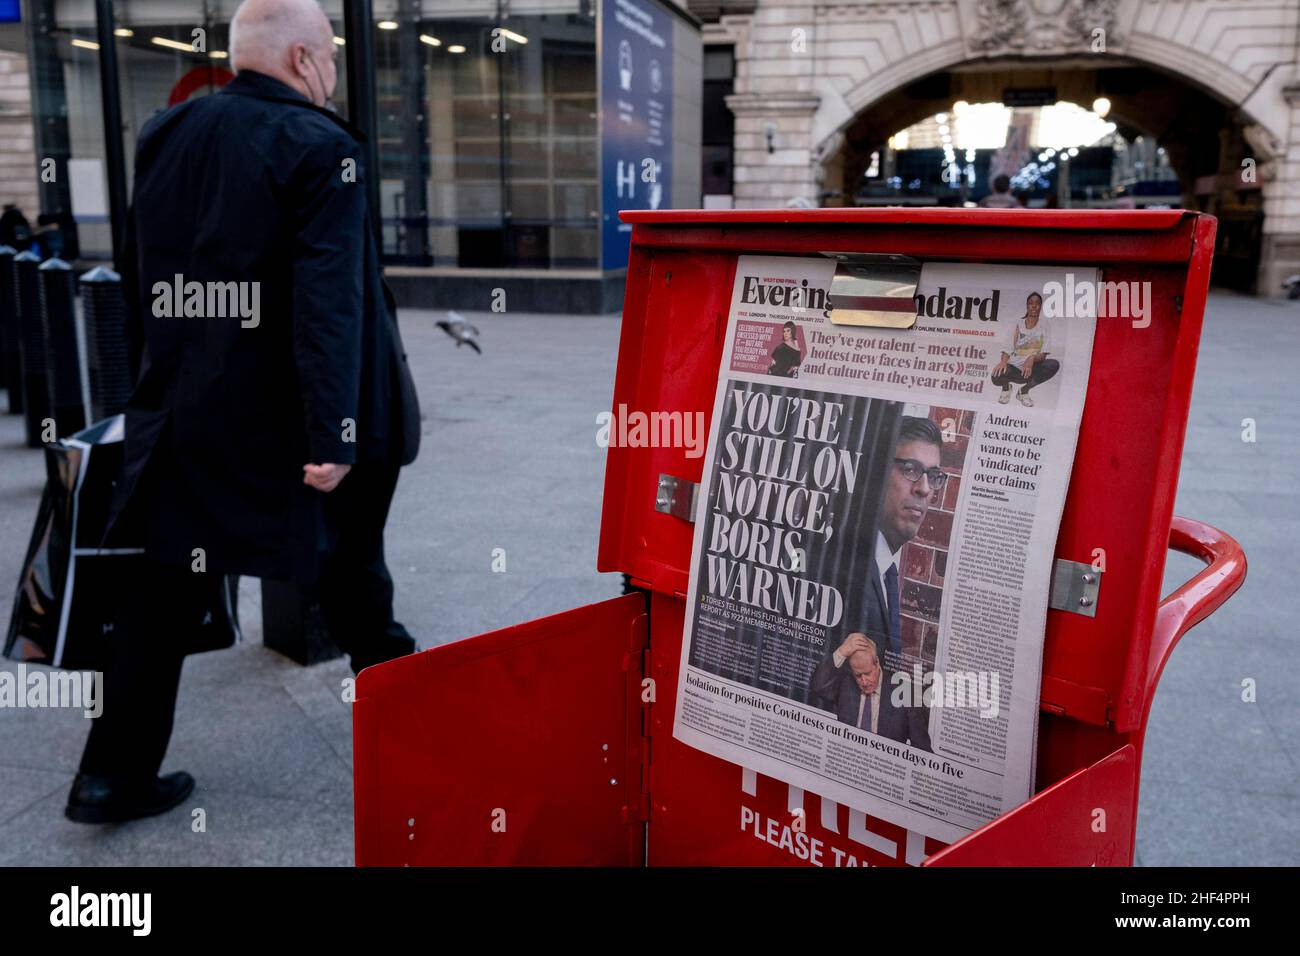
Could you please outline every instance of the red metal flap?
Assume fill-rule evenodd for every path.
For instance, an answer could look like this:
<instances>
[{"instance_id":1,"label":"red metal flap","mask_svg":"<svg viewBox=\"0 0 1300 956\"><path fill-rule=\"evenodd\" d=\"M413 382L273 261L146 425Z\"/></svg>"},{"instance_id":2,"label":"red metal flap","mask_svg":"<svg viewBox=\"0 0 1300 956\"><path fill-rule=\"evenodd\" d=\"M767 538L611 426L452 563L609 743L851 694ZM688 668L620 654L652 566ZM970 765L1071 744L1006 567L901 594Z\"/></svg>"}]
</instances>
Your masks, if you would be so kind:
<instances>
[{"instance_id":1,"label":"red metal flap","mask_svg":"<svg viewBox=\"0 0 1300 956\"><path fill-rule=\"evenodd\" d=\"M620 213L620 220L634 224L663 225L671 224L724 225L743 223L774 223L803 225L846 224L942 224L961 227L984 226L1019 229L1069 229L1122 231L1171 229L1184 219L1196 215L1184 210L1085 210L914 208L895 207L891 208L758 209L704 210L627 210Z\"/></svg>"},{"instance_id":2,"label":"red metal flap","mask_svg":"<svg viewBox=\"0 0 1300 956\"><path fill-rule=\"evenodd\" d=\"M438 865L640 865L644 852L642 760L638 735L628 734L628 714L640 714L639 700L628 698L639 674L647 627L644 597L631 594L443 646L365 670L359 677L353 712L357 865L369 866Z\"/></svg>"},{"instance_id":3,"label":"red metal flap","mask_svg":"<svg viewBox=\"0 0 1300 956\"><path fill-rule=\"evenodd\" d=\"M923 866L1128 866L1132 864L1139 766L1135 747L1127 744L1098 762L1071 775L1034 796L1031 800L1003 815L927 859Z\"/></svg>"}]
</instances>

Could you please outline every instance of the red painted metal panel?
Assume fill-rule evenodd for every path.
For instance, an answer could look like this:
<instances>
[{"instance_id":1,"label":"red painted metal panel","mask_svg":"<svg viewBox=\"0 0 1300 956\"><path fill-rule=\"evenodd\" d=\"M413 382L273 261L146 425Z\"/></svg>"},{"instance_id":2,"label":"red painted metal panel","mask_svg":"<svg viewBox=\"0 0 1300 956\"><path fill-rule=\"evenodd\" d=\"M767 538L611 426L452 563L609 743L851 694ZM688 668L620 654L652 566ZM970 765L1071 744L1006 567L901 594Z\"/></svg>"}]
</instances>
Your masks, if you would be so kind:
<instances>
[{"instance_id":1,"label":"red painted metal panel","mask_svg":"<svg viewBox=\"0 0 1300 956\"><path fill-rule=\"evenodd\" d=\"M1185 211L1079 211L926 209L822 209L812 210L639 211L622 214L633 225L633 247L705 250L743 250L751 253L812 255L822 251L894 253L929 259L980 262L1085 262L1091 266L1112 263L1188 263L1195 228L1214 219Z\"/></svg>"},{"instance_id":2,"label":"red painted metal panel","mask_svg":"<svg viewBox=\"0 0 1300 956\"><path fill-rule=\"evenodd\" d=\"M633 230L633 243L645 249L675 249L697 253L742 248L749 253L813 255L825 251L844 253L894 253L925 259L961 262L1077 263L1102 266L1115 263L1186 264L1190 242L1190 222L1164 232L1113 233L1101 231L1048 232L1036 235L997 226L960 230L954 225L928 225L900 230L897 226L828 224L801 230L797 250L792 252L788 229L766 224L688 227L636 225ZM1088 248L1086 263L1080 253L1081 246ZM960 232L961 242L953 242L953 232Z\"/></svg>"},{"instance_id":3,"label":"red painted metal panel","mask_svg":"<svg viewBox=\"0 0 1300 956\"><path fill-rule=\"evenodd\" d=\"M886 207L874 208L684 210L649 211L632 210L621 213L620 218L629 223L688 225L759 223L807 227L828 223L881 224L896 226L925 226L937 224L957 227L986 226L1027 230L1063 230L1148 231L1167 230L1196 215L1182 210L1061 210L924 208Z\"/></svg>"},{"instance_id":4,"label":"red painted metal panel","mask_svg":"<svg viewBox=\"0 0 1300 956\"><path fill-rule=\"evenodd\" d=\"M705 432L712 407L736 261L735 253L650 252L633 245L629 266L629 304L634 290L639 304L626 310L622 327L613 409L698 413ZM690 524L653 509L660 472L699 482L704 458L683 447L609 448L597 568L624 571L664 593L685 592L692 537Z\"/></svg>"},{"instance_id":5,"label":"red painted metal panel","mask_svg":"<svg viewBox=\"0 0 1300 956\"><path fill-rule=\"evenodd\" d=\"M644 856L643 791L639 698L628 693L639 681L646 630L644 597L633 594L443 646L362 671L354 707L356 846L357 865L639 865ZM629 714L635 718L635 732L629 735Z\"/></svg>"},{"instance_id":6,"label":"red painted metal panel","mask_svg":"<svg viewBox=\"0 0 1300 956\"><path fill-rule=\"evenodd\" d=\"M1130 866L1133 856L1139 763L1136 748L1127 744L1090 767L1084 768L1039 793L1025 803L970 834L927 860L924 866Z\"/></svg>"}]
</instances>

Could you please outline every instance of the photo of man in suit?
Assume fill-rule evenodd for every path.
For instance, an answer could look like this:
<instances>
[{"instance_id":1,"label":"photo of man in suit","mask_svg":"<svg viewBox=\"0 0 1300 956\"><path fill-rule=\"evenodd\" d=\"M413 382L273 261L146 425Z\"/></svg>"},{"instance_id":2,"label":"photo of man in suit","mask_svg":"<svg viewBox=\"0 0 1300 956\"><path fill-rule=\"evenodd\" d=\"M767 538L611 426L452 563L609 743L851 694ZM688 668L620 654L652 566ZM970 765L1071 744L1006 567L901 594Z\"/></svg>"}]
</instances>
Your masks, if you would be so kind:
<instances>
[{"instance_id":1,"label":"photo of man in suit","mask_svg":"<svg viewBox=\"0 0 1300 956\"><path fill-rule=\"evenodd\" d=\"M932 497L946 486L947 475L940 467L943 438L938 426L928 418L902 416L892 460L888 469L875 536L870 545L870 564L864 591L862 632L887 636L887 643L881 649L886 670L897 665L901 656L900 575L903 546L916 536L929 511Z\"/></svg>"},{"instance_id":2,"label":"photo of man in suit","mask_svg":"<svg viewBox=\"0 0 1300 956\"><path fill-rule=\"evenodd\" d=\"M811 688L827 701L828 709L837 710L835 696L820 688L830 687L823 669L829 666L846 677L844 667L850 655L842 653L856 634L871 635L876 646L884 689L887 694L895 688L891 676L897 669L907 673L911 668L902 655L900 570L903 546L917 535L930 507L932 497L946 486L947 476L940 466L943 437L937 425L928 418L902 416L885 483L875 534L867 546L871 549L862 594L860 619L853 635L830 653L814 673ZM905 720L885 722L892 732L882 734L929 751L926 709L913 707ZM819 688L818 673L823 679Z\"/></svg>"},{"instance_id":3,"label":"photo of man in suit","mask_svg":"<svg viewBox=\"0 0 1300 956\"><path fill-rule=\"evenodd\" d=\"M853 633L814 671L810 684L814 692L830 702L838 720L872 733L928 750L930 746L927 726L927 711L923 708L902 708L894 706L891 695L892 686L882 686L883 673L875 641L861 633Z\"/></svg>"}]
</instances>

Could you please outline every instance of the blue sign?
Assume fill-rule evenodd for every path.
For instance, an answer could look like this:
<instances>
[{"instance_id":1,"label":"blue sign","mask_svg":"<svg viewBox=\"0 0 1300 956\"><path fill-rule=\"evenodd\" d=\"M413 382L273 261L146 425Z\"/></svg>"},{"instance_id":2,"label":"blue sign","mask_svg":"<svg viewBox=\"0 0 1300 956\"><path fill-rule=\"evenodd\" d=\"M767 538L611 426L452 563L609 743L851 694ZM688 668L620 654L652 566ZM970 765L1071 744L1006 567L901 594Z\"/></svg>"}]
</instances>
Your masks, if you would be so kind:
<instances>
[{"instance_id":1,"label":"blue sign","mask_svg":"<svg viewBox=\"0 0 1300 956\"><path fill-rule=\"evenodd\" d=\"M0 23L16 23L20 21L20 0L0 0Z\"/></svg>"},{"instance_id":2,"label":"blue sign","mask_svg":"<svg viewBox=\"0 0 1300 956\"><path fill-rule=\"evenodd\" d=\"M672 143L672 15L652 0L601 0L601 133L602 267L607 270L626 268L631 227L619 222L618 211L629 209L658 209L670 207L670 162Z\"/></svg>"}]
</instances>

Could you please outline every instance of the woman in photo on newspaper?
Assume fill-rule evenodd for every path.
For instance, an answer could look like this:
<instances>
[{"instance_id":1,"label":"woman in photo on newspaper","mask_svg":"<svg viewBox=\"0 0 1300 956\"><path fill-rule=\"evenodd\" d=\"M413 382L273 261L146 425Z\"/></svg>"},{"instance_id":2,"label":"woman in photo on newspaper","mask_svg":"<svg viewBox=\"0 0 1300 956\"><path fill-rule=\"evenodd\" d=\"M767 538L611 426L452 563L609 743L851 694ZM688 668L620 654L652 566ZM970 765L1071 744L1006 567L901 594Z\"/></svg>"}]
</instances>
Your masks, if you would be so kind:
<instances>
[{"instance_id":1,"label":"woman in photo on newspaper","mask_svg":"<svg viewBox=\"0 0 1300 956\"><path fill-rule=\"evenodd\" d=\"M1010 401L1013 385L1021 385L1017 397L1021 404L1032 408L1034 403L1028 394L1032 388L1052 378L1060 369L1059 361L1047 357L1050 350L1046 324L1041 320L1042 296L1036 291L1027 296L1025 314L1014 328L1010 352L1003 351L999 362L992 371L992 382L1004 388L998 402L1004 404Z\"/></svg>"},{"instance_id":2,"label":"woman in photo on newspaper","mask_svg":"<svg viewBox=\"0 0 1300 956\"><path fill-rule=\"evenodd\" d=\"M797 377L797 370L802 358L801 352L798 346L796 328L792 321L786 321L783 327L783 341L771 353L771 362L766 374L786 377Z\"/></svg>"}]
</instances>

